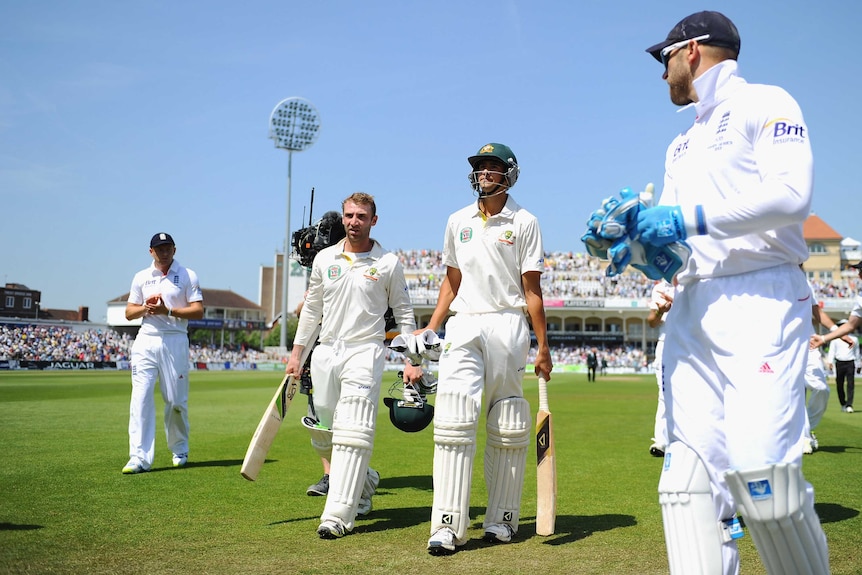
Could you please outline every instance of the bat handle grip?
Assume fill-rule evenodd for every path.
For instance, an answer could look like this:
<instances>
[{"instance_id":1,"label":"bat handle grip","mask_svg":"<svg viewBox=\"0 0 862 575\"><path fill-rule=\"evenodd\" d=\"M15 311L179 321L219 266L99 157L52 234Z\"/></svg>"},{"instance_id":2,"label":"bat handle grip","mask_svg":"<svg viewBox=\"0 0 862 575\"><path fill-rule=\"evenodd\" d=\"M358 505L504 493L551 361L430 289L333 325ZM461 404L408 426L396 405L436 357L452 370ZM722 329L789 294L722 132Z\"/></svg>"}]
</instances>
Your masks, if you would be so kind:
<instances>
[{"instance_id":1,"label":"bat handle grip","mask_svg":"<svg viewBox=\"0 0 862 575\"><path fill-rule=\"evenodd\" d=\"M539 411L549 411L548 397L547 390L547 383L545 378L543 375L539 375L538 379L539 399Z\"/></svg>"}]
</instances>

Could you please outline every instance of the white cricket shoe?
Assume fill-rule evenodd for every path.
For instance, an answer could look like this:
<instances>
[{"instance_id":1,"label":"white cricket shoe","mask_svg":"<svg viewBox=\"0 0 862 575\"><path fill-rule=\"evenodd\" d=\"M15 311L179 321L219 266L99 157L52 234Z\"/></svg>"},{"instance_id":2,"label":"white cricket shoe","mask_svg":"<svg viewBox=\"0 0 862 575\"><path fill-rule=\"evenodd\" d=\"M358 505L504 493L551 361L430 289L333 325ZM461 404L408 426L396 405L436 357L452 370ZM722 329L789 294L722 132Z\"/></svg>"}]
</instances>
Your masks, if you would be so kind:
<instances>
[{"instance_id":1,"label":"white cricket shoe","mask_svg":"<svg viewBox=\"0 0 862 575\"><path fill-rule=\"evenodd\" d=\"M181 454L173 454L172 458L172 462L174 467L182 467L186 466L188 458L188 453L183 453Z\"/></svg>"},{"instance_id":2,"label":"white cricket shoe","mask_svg":"<svg viewBox=\"0 0 862 575\"><path fill-rule=\"evenodd\" d=\"M436 530L431 536L428 542L427 547L429 554L437 556L444 555L449 555L455 553L456 549L456 539L454 531L448 527L443 527Z\"/></svg>"},{"instance_id":3,"label":"white cricket shoe","mask_svg":"<svg viewBox=\"0 0 862 575\"><path fill-rule=\"evenodd\" d=\"M813 451L817 451L819 448L819 443L814 433L811 433L811 439L810 437L811 445Z\"/></svg>"},{"instance_id":4,"label":"white cricket shoe","mask_svg":"<svg viewBox=\"0 0 862 575\"><path fill-rule=\"evenodd\" d=\"M144 466L139 460L135 458L131 458L127 464L122 468L122 474L135 474L147 472L149 469Z\"/></svg>"},{"instance_id":5,"label":"white cricket shoe","mask_svg":"<svg viewBox=\"0 0 862 575\"><path fill-rule=\"evenodd\" d=\"M318 526L317 533L321 539L335 539L343 537L345 533L345 528L340 522L333 520L325 520Z\"/></svg>"},{"instance_id":6,"label":"white cricket shoe","mask_svg":"<svg viewBox=\"0 0 862 575\"><path fill-rule=\"evenodd\" d=\"M844 408L844 411L847 413L854 413L854 410L852 406L848 405L847 404Z\"/></svg>"},{"instance_id":7,"label":"white cricket shoe","mask_svg":"<svg viewBox=\"0 0 862 575\"><path fill-rule=\"evenodd\" d=\"M809 437L805 437L803 440L803 454L813 454L814 450L812 439Z\"/></svg>"},{"instance_id":8,"label":"white cricket shoe","mask_svg":"<svg viewBox=\"0 0 862 575\"><path fill-rule=\"evenodd\" d=\"M494 543L506 543L511 542L514 536L515 532L514 528L508 524L493 524L486 527L483 539L484 541Z\"/></svg>"}]
</instances>

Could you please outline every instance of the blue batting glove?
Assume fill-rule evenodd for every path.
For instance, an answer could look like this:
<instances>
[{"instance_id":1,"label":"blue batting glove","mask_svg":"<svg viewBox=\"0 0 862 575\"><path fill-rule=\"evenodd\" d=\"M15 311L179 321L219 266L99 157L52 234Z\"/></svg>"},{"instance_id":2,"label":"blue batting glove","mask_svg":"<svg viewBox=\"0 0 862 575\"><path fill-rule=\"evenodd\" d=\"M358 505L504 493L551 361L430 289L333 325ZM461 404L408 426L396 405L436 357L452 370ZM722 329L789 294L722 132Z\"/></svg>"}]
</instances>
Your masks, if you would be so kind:
<instances>
[{"instance_id":1,"label":"blue batting glove","mask_svg":"<svg viewBox=\"0 0 862 575\"><path fill-rule=\"evenodd\" d=\"M655 280L663 279L673 284L676 275L687 265L691 250L683 240L666 245L658 247L648 244L642 244L638 242L632 242L631 250L632 254L631 265L650 279Z\"/></svg>"},{"instance_id":2,"label":"blue batting glove","mask_svg":"<svg viewBox=\"0 0 862 575\"><path fill-rule=\"evenodd\" d=\"M658 206L640 211L637 216L637 231L641 242L657 246L661 246L686 239L687 235L682 212L679 206Z\"/></svg>"},{"instance_id":3,"label":"blue batting glove","mask_svg":"<svg viewBox=\"0 0 862 575\"><path fill-rule=\"evenodd\" d=\"M631 261L632 257L631 247L631 243L627 236L615 241L611 247L607 251L607 257L609 264L606 270L606 276L613 277L622 274Z\"/></svg>"},{"instance_id":4,"label":"blue batting glove","mask_svg":"<svg viewBox=\"0 0 862 575\"><path fill-rule=\"evenodd\" d=\"M581 240L585 245L587 252L590 256L605 260L608 258L607 251L612 245L612 241L597 235L591 227L581 238Z\"/></svg>"}]
</instances>

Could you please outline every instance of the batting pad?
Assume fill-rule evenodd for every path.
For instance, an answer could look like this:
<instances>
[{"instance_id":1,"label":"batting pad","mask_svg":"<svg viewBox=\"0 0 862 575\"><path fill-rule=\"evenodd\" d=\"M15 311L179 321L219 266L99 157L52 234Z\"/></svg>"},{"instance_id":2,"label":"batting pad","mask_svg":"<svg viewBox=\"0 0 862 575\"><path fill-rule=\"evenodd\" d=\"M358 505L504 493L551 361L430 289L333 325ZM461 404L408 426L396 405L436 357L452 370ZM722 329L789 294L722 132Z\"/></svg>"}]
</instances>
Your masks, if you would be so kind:
<instances>
[{"instance_id":1,"label":"batting pad","mask_svg":"<svg viewBox=\"0 0 862 575\"><path fill-rule=\"evenodd\" d=\"M302 418L301 422L309 431L311 438L311 444L320 457L330 460L332 452L332 439L333 431L320 425L312 418L307 416Z\"/></svg>"},{"instance_id":2,"label":"batting pad","mask_svg":"<svg viewBox=\"0 0 862 575\"><path fill-rule=\"evenodd\" d=\"M483 527L495 524L509 524L517 533L526 462L527 449L531 441L531 420L529 404L524 398L512 398L501 399L491 407L487 419L487 435L484 462L484 472L488 495L488 505Z\"/></svg>"},{"instance_id":3,"label":"batting pad","mask_svg":"<svg viewBox=\"0 0 862 575\"><path fill-rule=\"evenodd\" d=\"M348 532L353 529L358 504L366 482L368 466L372 451L374 438L374 422L376 415L376 407L367 397L349 396L340 399L336 407L332 435L332 456L330 464L330 486L321 520L339 519Z\"/></svg>"},{"instance_id":4,"label":"batting pad","mask_svg":"<svg viewBox=\"0 0 862 575\"><path fill-rule=\"evenodd\" d=\"M725 477L768 573L787 575L828 575L830 571L826 538L814 509L813 497L798 465L780 463L757 469L727 472Z\"/></svg>"},{"instance_id":5,"label":"batting pad","mask_svg":"<svg viewBox=\"0 0 862 575\"><path fill-rule=\"evenodd\" d=\"M472 466L475 453L476 434L479 416L479 406L469 395L461 393L446 393L438 396L435 404L434 433L435 448L433 466L434 488L431 521L431 533L442 527L449 527L455 532L456 540L465 542L469 520L469 503L472 478Z\"/></svg>"},{"instance_id":6,"label":"batting pad","mask_svg":"<svg viewBox=\"0 0 862 575\"><path fill-rule=\"evenodd\" d=\"M663 520L665 538L671 575L688 575L695 573L706 575L731 575L739 572L739 558L733 536L741 537L741 532L731 535L724 522L718 520L707 470L697 454L685 444L677 441L670 444L667 449L658 488Z\"/></svg>"}]
</instances>

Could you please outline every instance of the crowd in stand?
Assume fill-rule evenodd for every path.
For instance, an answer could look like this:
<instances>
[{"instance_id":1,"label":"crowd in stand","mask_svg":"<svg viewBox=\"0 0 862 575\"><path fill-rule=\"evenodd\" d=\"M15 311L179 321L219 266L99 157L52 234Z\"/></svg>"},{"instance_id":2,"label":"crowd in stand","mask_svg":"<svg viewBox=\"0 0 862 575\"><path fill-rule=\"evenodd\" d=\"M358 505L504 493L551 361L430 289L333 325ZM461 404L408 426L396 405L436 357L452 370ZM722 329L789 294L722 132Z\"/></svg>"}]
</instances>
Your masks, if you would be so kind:
<instances>
[{"instance_id":1,"label":"crowd in stand","mask_svg":"<svg viewBox=\"0 0 862 575\"><path fill-rule=\"evenodd\" d=\"M132 338L109 329L94 329L78 330L64 326L31 325L13 326L0 325L0 359L42 360L118 361L129 360ZM649 296L653 282L638 272L629 272L613 278L608 278L597 260L580 253L554 252L546 254L542 285L544 297L548 299L576 299L609 297L644 298ZM445 274L441 250L397 250L397 254L404 268L412 298L423 303L434 303ZM193 345L190 350L192 362L210 362L253 363L268 359L265 353L250 349ZM862 283L856 276L834 283L811 280L819 299L855 297L862 288ZM646 362L643 352L633 347L600 350L609 367L642 368ZM560 346L553 349L554 363L558 365L577 365L585 363L587 348Z\"/></svg>"},{"instance_id":2,"label":"crowd in stand","mask_svg":"<svg viewBox=\"0 0 862 575\"><path fill-rule=\"evenodd\" d=\"M129 359L132 340L128 335L122 335L110 329L88 329L80 332L65 326L35 325L12 326L0 325L0 359L47 361L74 360L81 361L117 361Z\"/></svg>"}]
</instances>

